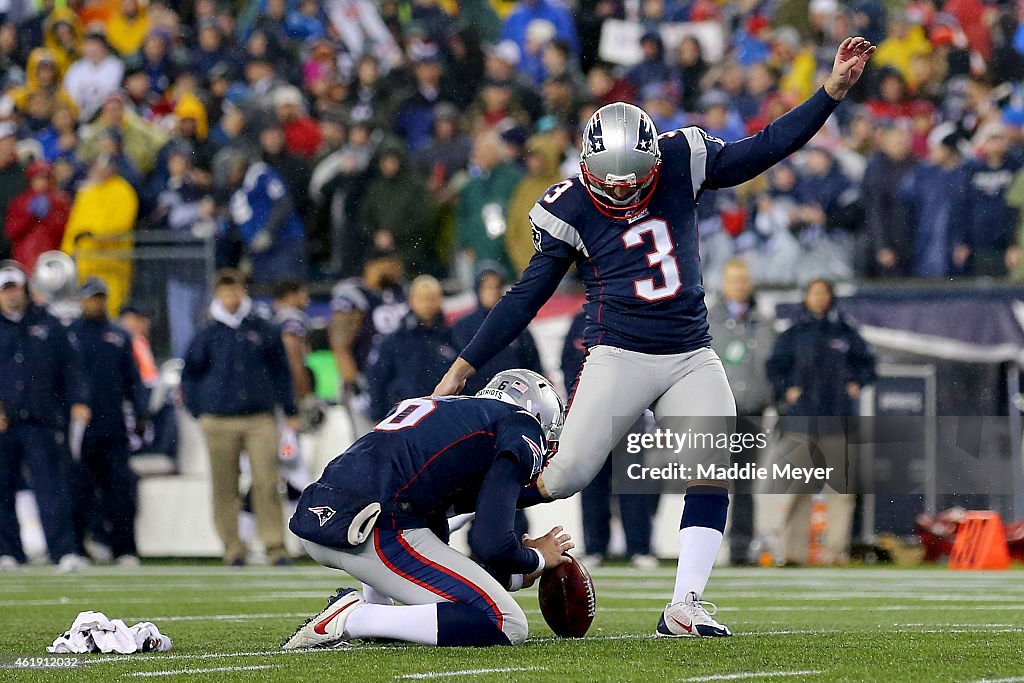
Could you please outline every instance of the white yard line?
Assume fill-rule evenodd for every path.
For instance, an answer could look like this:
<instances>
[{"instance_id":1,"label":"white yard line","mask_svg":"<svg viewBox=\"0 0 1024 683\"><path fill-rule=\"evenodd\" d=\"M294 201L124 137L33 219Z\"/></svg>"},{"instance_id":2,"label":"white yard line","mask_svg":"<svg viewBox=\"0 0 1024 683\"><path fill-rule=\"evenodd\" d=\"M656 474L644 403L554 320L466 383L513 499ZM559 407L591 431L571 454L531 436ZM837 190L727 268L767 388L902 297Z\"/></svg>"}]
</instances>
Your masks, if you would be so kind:
<instances>
[{"instance_id":1,"label":"white yard line","mask_svg":"<svg viewBox=\"0 0 1024 683\"><path fill-rule=\"evenodd\" d=\"M821 672L817 670L805 670L803 671L756 672L746 672L726 674L718 674L680 679L681 683L697 683L715 681L744 680L749 679L803 676L820 674Z\"/></svg>"},{"instance_id":2,"label":"white yard line","mask_svg":"<svg viewBox=\"0 0 1024 683\"><path fill-rule=\"evenodd\" d=\"M112 655L101 657L87 657L85 661L88 665L112 662L131 661L144 662L154 662L168 660L198 660L247 657L281 656L286 655L316 654L337 653L338 649L314 649L282 650L271 650L194 654L172 654L158 653L139 655Z\"/></svg>"},{"instance_id":3,"label":"white yard line","mask_svg":"<svg viewBox=\"0 0 1024 683\"><path fill-rule=\"evenodd\" d=\"M751 611L784 612L802 611L817 612L831 612L835 611L854 612L860 611L869 612L910 611L1014 611L1019 612L1022 605L957 605L953 604L943 605L917 605L895 604L893 605L867 606L824 606L820 607L808 606L766 606L754 608L719 607L719 611Z\"/></svg>"},{"instance_id":4,"label":"white yard line","mask_svg":"<svg viewBox=\"0 0 1024 683\"><path fill-rule=\"evenodd\" d=\"M125 622L149 621L155 622L194 621L220 621L291 618L312 617L313 611L307 612L265 613L231 614L196 615L164 616L134 616L123 618Z\"/></svg>"},{"instance_id":5,"label":"white yard line","mask_svg":"<svg viewBox=\"0 0 1024 683\"><path fill-rule=\"evenodd\" d=\"M262 670L276 668L272 665L250 665L248 666L218 667L197 669L184 669L157 671L135 672L122 674L123 677L156 677L176 675L187 675L202 674L224 672L236 672Z\"/></svg>"},{"instance_id":6,"label":"white yard line","mask_svg":"<svg viewBox=\"0 0 1024 683\"><path fill-rule=\"evenodd\" d=\"M1017 676L1015 677L1004 678L994 679L981 679L973 683L1024 683L1024 676Z\"/></svg>"},{"instance_id":7,"label":"white yard line","mask_svg":"<svg viewBox=\"0 0 1024 683\"><path fill-rule=\"evenodd\" d=\"M557 642L591 641L595 640L600 641L635 640L651 639L655 638L653 630L648 634L632 634L600 635L586 636L581 639L562 638L553 636L531 637L527 640L527 643Z\"/></svg>"},{"instance_id":8,"label":"white yard line","mask_svg":"<svg viewBox=\"0 0 1024 683\"><path fill-rule=\"evenodd\" d=\"M397 679L414 680L425 680L461 676L468 676L498 673L505 673L547 670L543 667L534 667L513 667L491 668L472 669L442 672L429 672L399 675L395 677Z\"/></svg>"},{"instance_id":9,"label":"white yard line","mask_svg":"<svg viewBox=\"0 0 1024 683\"><path fill-rule=\"evenodd\" d=\"M330 595L331 590L283 593L258 593L219 598L217 602L227 602L236 603L261 602L300 599L324 599ZM61 596L47 600L37 599L13 600L0 600L0 606L8 607L25 606L43 606L66 605L81 601L83 595L89 592L87 588L77 586L75 597ZM166 594L157 594L150 588L148 597L124 597L112 596L106 599L109 603L124 604L135 604L166 603L168 599ZM184 598L175 598L173 602L184 603L199 603L206 604L212 601L210 597L191 596Z\"/></svg>"}]
</instances>

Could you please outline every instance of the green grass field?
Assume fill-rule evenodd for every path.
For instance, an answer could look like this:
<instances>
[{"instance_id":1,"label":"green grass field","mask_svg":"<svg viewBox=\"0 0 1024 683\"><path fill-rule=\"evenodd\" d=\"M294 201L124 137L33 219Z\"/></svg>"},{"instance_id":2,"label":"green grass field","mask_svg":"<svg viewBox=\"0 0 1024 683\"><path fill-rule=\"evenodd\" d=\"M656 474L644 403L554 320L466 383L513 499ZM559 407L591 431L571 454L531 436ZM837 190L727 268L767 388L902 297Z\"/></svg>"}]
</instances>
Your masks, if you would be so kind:
<instances>
[{"instance_id":1,"label":"green grass field","mask_svg":"<svg viewBox=\"0 0 1024 683\"><path fill-rule=\"evenodd\" d=\"M172 653L122 656L90 655L85 668L72 671L2 671L0 681L124 680L297 681L489 680L498 681L710 681L723 680L838 681L1024 681L1024 572L970 573L941 570L855 569L717 569L705 597L719 604L719 616L737 635L727 640L656 640L651 634L672 585L673 571L668 567L648 573L616 566L594 570L599 612L586 640L556 640L541 619L533 589L517 594L531 621L531 639L519 648L445 649L365 643L343 650L282 653L277 647L297 624L323 607L325 598L348 577L306 564L290 570L253 567L231 570L204 564L152 564L134 571L97 567L75 576L59 576L47 567L0 575L0 655L44 656L46 646L84 609L96 609L129 623L150 619L175 640Z\"/></svg>"}]
</instances>

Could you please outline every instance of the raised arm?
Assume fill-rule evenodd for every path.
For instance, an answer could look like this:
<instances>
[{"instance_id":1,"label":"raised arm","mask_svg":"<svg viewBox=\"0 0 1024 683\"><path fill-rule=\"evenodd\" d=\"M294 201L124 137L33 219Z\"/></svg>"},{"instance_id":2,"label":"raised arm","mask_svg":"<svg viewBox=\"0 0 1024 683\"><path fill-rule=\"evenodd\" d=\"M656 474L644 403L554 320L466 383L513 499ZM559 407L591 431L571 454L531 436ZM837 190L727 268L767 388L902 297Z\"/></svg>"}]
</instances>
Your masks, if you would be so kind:
<instances>
[{"instance_id":1,"label":"raised arm","mask_svg":"<svg viewBox=\"0 0 1024 683\"><path fill-rule=\"evenodd\" d=\"M756 177L806 144L820 129L851 87L859 80L875 48L868 40L858 37L845 39L838 49L831 73L824 86L807 100L766 127L759 134L731 143L721 143L716 140L708 140L706 144L721 146L713 160L708 164L707 177L704 186L710 189L734 186Z\"/></svg>"}]
</instances>

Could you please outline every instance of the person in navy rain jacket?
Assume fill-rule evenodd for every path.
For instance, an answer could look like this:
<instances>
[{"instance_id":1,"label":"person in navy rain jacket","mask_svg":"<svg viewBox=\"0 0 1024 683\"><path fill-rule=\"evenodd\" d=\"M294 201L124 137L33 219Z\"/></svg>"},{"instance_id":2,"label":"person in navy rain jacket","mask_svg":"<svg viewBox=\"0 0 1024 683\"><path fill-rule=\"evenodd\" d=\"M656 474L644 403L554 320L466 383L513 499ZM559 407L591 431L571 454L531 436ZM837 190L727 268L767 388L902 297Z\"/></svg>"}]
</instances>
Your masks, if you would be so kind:
<instances>
[{"instance_id":1,"label":"person in navy rain jacket","mask_svg":"<svg viewBox=\"0 0 1024 683\"><path fill-rule=\"evenodd\" d=\"M181 387L187 409L199 419L210 453L215 525L223 543L225 564L239 566L246 563L246 549L238 534L240 454L243 449L248 453L252 474L250 497L260 536L270 562L281 566L291 564L285 548L279 481L278 454L279 435L275 409L283 410L286 425L294 431L300 428L289 366L280 331L273 323L258 316L246 292L243 276L237 270L225 269L217 273L214 285L215 298L210 307L211 320L195 336L186 355Z\"/></svg>"},{"instance_id":2,"label":"person in navy rain jacket","mask_svg":"<svg viewBox=\"0 0 1024 683\"><path fill-rule=\"evenodd\" d=\"M985 125L974 137L981 139L981 158L968 161L964 166L963 179L964 187L955 220L953 262L958 272L976 276L1004 277L1008 270L1020 264L1020 253L1014 243L1015 230L1018 223L1018 211L1007 203L1006 195L1015 174L1021 167L1020 159L1011 153L1009 135L1003 123Z\"/></svg>"},{"instance_id":3,"label":"person in navy rain jacket","mask_svg":"<svg viewBox=\"0 0 1024 683\"><path fill-rule=\"evenodd\" d=\"M24 269L17 262L5 261L0 266L0 424L0 568L12 568L26 561L15 511L15 496L22 464L26 465L37 501L49 555L61 570L74 571L85 563L77 553L69 501L67 433L69 417L79 423L88 423L91 415L88 405L88 387L80 371L80 357L72 336L44 309L30 302Z\"/></svg>"},{"instance_id":4,"label":"person in navy rain jacket","mask_svg":"<svg viewBox=\"0 0 1024 683\"><path fill-rule=\"evenodd\" d=\"M371 401L371 418L380 420L396 402L411 397L427 395L457 355L450 330L444 319L441 309L443 295L440 284L432 276L419 276L412 283L409 293L409 311L398 330L384 338L376 350L371 352L367 380Z\"/></svg>"},{"instance_id":5,"label":"person in navy rain jacket","mask_svg":"<svg viewBox=\"0 0 1024 683\"><path fill-rule=\"evenodd\" d=\"M88 384L92 419L85 431L74 479L76 539L82 544L87 531L92 531L95 539L108 542L113 556L124 567L138 564L134 534L136 507L136 478L129 466L129 439L124 408L126 403L132 406L136 424L144 428L146 417L145 392L133 354L131 337L127 331L110 321L106 314L107 285L99 278L89 278L78 291L83 315L68 328L76 337L81 350L83 373Z\"/></svg>"},{"instance_id":6,"label":"person in navy rain jacket","mask_svg":"<svg viewBox=\"0 0 1024 683\"><path fill-rule=\"evenodd\" d=\"M861 389L875 380L875 360L873 352L856 330L834 305L834 295L831 282L819 279L811 282L806 289L803 314L794 325L780 335L772 354L766 362L766 369L777 399L783 403L786 415L803 417L852 416L858 415L858 403Z\"/></svg>"},{"instance_id":7,"label":"person in navy rain jacket","mask_svg":"<svg viewBox=\"0 0 1024 683\"><path fill-rule=\"evenodd\" d=\"M834 306L834 293L830 282L819 279L811 281L805 292L804 313L794 325L780 335L766 366L768 377L781 404L780 412L787 415L780 424L781 431L791 434L792 449L784 449L786 460L795 462L809 457L812 462L852 469L848 456L853 452L845 437L843 419L831 419L858 415L860 389L876 380L874 353L855 329ZM848 558L854 508L854 495L840 492L826 495L827 530L823 545L823 562L844 563ZM786 563L801 564L811 560L808 531L812 509L810 492L794 494L787 515L784 534ZM837 480L830 480L830 486L840 491L848 488Z\"/></svg>"}]
</instances>

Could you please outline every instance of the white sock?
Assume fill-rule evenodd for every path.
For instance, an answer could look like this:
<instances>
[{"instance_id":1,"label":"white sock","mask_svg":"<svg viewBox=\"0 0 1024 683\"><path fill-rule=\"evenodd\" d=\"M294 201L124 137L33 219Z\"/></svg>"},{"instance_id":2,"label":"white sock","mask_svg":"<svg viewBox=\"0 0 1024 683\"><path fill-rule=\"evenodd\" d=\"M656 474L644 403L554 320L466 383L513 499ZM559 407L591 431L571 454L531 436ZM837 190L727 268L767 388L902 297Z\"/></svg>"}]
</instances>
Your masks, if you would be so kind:
<instances>
[{"instance_id":1,"label":"white sock","mask_svg":"<svg viewBox=\"0 0 1024 683\"><path fill-rule=\"evenodd\" d=\"M345 624L345 633L352 638L385 638L428 645L436 645L438 635L437 604L400 606L368 604L359 607L349 615Z\"/></svg>"},{"instance_id":2,"label":"white sock","mask_svg":"<svg viewBox=\"0 0 1024 683\"><path fill-rule=\"evenodd\" d=\"M702 595L710 575L723 538L723 532L706 527L693 527L679 529L679 555L676 578L672 601L674 603L681 602L687 593L694 592L698 597Z\"/></svg>"},{"instance_id":3,"label":"white sock","mask_svg":"<svg viewBox=\"0 0 1024 683\"><path fill-rule=\"evenodd\" d=\"M362 582L362 594L365 601L370 604L389 605L393 605L394 601L387 595L378 591L370 585Z\"/></svg>"}]
</instances>

